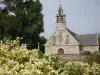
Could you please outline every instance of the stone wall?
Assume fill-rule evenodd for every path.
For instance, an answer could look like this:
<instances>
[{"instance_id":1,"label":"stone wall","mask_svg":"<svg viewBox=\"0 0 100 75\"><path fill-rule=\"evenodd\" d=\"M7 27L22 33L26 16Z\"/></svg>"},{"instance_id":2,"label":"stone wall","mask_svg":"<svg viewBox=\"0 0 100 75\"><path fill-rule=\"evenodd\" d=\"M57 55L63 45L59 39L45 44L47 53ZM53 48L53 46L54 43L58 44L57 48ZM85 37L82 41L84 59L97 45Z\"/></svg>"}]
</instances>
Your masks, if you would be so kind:
<instances>
[{"instance_id":1,"label":"stone wall","mask_svg":"<svg viewBox=\"0 0 100 75\"><path fill-rule=\"evenodd\" d=\"M70 45L66 46L46 46L45 49L45 53L48 54L58 54L58 51L61 47L64 51L64 54L80 54L79 45Z\"/></svg>"},{"instance_id":2,"label":"stone wall","mask_svg":"<svg viewBox=\"0 0 100 75\"><path fill-rule=\"evenodd\" d=\"M97 52L99 52L99 47L97 46L83 46L83 50L81 51L88 51L92 53Z\"/></svg>"},{"instance_id":3,"label":"stone wall","mask_svg":"<svg viewBox=\"0 0 100 75\"><path fill-rule=\"evenodd\" d=\"M66 54L64 55L59 55L59 58L63 60L76 61L83 61L86 57L87 56L76 54Z\"/></svg>"},{"instance_id":4,"label":"stone wall","mask_svg":"<svg viewBox=\"0 0 100 75\"><path fill-rule=\"evenodd\" d=\"M63 31L56 30L56 31L50 39L48 39L47 43L45 45L45 53L48 54L57 54L59 49L62 48L64 50L64 54L80 54L80 49L79 51L80 47L79 49L79 43L67 30L63 30Z\"/></svg>"}]
</instances>

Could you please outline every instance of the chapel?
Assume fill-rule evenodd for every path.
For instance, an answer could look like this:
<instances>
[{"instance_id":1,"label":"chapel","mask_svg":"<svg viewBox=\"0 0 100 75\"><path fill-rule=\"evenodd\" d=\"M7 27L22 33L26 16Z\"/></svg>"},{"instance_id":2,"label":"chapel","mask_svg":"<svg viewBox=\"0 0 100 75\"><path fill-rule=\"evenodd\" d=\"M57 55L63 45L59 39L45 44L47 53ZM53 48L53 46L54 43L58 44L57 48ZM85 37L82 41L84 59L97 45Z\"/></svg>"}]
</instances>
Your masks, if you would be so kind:
<instances>
[{"instance_id":1,"label":"chapel","mask_svg":"<svg viewBox=\"0 0 100 75\"><path fill-rule=\"evenodd\" d=\"M80 54L85 51L88 51L92 53L98 53L99 51L99 44L98 39L99 35L97 34L89 34L79 35L73 32L69 29L66 27L66 16L63 11L61 4L60 3L56 17L56 29L54 33L52 35L47 41L45 45L45 53L48 54L63 54L61 55L68 54Z\"/></svg>"}]
</instances>

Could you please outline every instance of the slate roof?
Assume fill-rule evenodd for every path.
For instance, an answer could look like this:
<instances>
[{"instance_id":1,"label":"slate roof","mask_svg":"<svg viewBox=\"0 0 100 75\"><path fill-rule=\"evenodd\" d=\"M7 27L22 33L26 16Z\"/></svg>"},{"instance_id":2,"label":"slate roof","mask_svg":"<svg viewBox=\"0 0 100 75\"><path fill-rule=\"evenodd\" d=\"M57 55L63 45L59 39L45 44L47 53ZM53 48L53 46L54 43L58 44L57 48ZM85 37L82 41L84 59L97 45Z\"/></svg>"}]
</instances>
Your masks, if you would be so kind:
<instances>
[{"instance_id":1,"label":"slate roof","mask_svg":"<svg viewBox=\"0 0 100 75\"><path fill-rule=\"evenodd\" d=\"M71 33L73 36L78 35L69 29L67 28L66 28L70 34Z\"/></svg>"},{"instance_id":2,"label":"slate roof","mask_svg":"<svg viewBox=\"0 0 100 75\"><path fill-rule=\"evenodd\" d=\"M91 45L89 46L97 45L97 34L86 34L82 35L78 35L74 36L76 39L81 45L87 46Z\"/></svg>"},{"instance_id":3,"label":"slate roof","mask_svg":"<svg viewBox=\"0 0 100 75\"><path fill-rule=\"evenodd\" d=\"M72 35L80 44L80 45L87 46L92 46L95 45L93 46L97 45L97 34L88 34L78 35L67 28L67 29ZM100 34L98 34L99 39L100 38Z\"/></svg>"}]
</instances>

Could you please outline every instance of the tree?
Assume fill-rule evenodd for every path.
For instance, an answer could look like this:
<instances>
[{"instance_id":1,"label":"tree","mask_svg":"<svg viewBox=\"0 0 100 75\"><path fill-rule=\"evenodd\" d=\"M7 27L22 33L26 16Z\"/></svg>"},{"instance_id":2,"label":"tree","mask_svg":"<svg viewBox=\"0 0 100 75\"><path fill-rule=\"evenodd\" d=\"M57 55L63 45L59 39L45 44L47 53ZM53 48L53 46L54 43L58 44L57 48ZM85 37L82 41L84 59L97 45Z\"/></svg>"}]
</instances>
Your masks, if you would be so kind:
<instances>
[{"instance_id":1,"label":"tree","mask_svg":"<svg viewBox=\"0 0 100 75\"><path fill-rule=\"evenodd\" d=\"M40 50L42 53L45 53L45 48L44 44L45 44L47 40L44 36L40 36L39 40L39 44Z\"/></svg>"},{"instance_id":2,"label":"tree","mask_svg":"<svg viewBox=\"0 0 100 75\"><path fill-rule=\"evenodd\" d=\"M43 26L43 15L41 11L42 11L42 5L39 0L5 0L3 1L6 6L1 12L0 10L0 39L2 39L6 37L6 38L15 39L16 37L20 37L22 38L23 36L23 39L21 39L21 44L23 43L27 44L27 48L31 49L33 48L37 48L38 43L39 39L39 34L44 31ZM12 13L14 14L11 14Z\"/></svg>"},{"instance_id":3,"label":"tree","mask_svg":"<svg viewBox=\"0 0 100 75\"><path fill-rule=\"evenodd\" d=\"M100 37L98 38L99 44L99 53L100 51Z\"/></svg>"}]
</instances>

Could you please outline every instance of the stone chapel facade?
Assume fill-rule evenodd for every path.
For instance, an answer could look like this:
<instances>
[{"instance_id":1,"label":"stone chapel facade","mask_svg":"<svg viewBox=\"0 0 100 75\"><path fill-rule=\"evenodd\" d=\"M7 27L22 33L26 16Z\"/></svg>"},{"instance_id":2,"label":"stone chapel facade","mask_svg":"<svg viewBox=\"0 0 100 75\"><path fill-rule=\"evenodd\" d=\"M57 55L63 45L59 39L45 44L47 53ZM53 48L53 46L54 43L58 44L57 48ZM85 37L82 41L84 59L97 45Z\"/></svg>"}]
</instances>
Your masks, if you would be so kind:
<instances>
[{"instance_id":1,"label":"stone chapel facade","mask_svg":"<svg viewBox=\"0 0 100 75\"><path fill-rule=\"evenodd\" d=\"M85 51L90 51L91 53L98 52L99 52L99 48L98 37L100 37L96 34L90 34L82 35L78 35L67 28L66 27L66 16L63 12L63 10L61 6L60 4L57 15L56 16L56 29L54 33L52 35L47 41L45 45L45 53L48 54L79 54Z\"/></svg>"}]
</instances>

